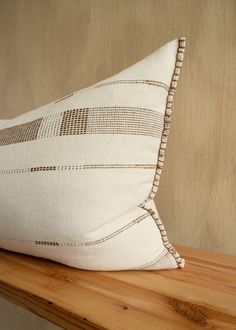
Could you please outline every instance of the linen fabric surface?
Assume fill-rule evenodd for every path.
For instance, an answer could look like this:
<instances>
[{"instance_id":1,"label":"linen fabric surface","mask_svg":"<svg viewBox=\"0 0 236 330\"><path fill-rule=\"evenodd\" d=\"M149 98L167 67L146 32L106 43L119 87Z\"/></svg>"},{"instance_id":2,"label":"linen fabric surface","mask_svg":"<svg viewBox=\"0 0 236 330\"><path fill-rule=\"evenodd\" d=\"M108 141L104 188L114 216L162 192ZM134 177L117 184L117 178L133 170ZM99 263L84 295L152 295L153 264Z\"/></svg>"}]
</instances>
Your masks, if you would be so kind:
<instances>
[{"instance_id":1,"label":"linen fabric surface","mask_svg":"<svg viewBox=\"0 0 236 330\"><path fill-rule=\"evenodd\" d=\"M160 269L183 268L186 262L169 242L163 225L153 200L158 188L170 126L173 97L182 65L185 48L185 38L181 37L170 42L129 67L107 79L38 108L9 120L0 120L0 248L49 259L80 269L97 270Z\"/></svg>"}]
</instances>

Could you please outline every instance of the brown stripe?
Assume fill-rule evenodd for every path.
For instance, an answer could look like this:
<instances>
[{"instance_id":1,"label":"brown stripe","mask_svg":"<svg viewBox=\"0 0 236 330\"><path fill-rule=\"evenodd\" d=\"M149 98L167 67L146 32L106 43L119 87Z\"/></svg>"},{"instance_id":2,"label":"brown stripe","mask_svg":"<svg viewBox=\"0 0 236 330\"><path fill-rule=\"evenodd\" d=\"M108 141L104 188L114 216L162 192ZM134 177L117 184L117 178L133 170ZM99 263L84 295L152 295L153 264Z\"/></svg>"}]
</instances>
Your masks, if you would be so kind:
<instances>
[{"instance_id":1,"label":"brown stripe","mask_svg":"<svg viewBox=\"0 0 236 330\"><path fill-rule=\"evenodd\" d=\"M85 242L84 245L87 246L92 245L99 244L107 240L112 238L117 235L126 230L132 226L147 218L151 214L147 214L147 213L140 216L133 221L124 226L118 230L117 230L111 234L110 234L106 236L101 239L94 241L89 242Z\"/></svg>"},{"instance_id":2,"label":"brown stripe","mask_svg":"<svg viewBox=\"0 0 236 330\"><path fill-rule=\"evenodd\" d=\"M121 84L145 84L159 87L163 88L168 91L169 91L169 86L162 82L153 80L118 80L114 81L110 81L98 84L99 85L94 86L94 88L98 88L103 87L108 85Z\"/></svg>"},{"instance_id":3,"label":"brown stripe","mask_svg":"<svg viewBox=\"0 0 236 330\"><path fill-rule=\"evenodd\" d=\"M6 145L23 142L35 140L37 137L38 131L43 118L39 118L39 119L26 123L7 128L1 129L0 130L0 145Z\"/></svg>"},{"instance_id":4,"label":"brown stripe","mask_svg":"<svg viewBox=\"0 0 236 330\"><path fill-rule=\"evenodd\" d=\"M63 113L62 122L60 127L60 131L59 136L66 135L75 135L86 134L88 115L88 108L83 108L85 109L75 109L66 111Z\"/></svg>"},{"instance_id":5,"label":"brown stripe","mask_svg":"<svg viewBox=\"0 0 236 330\"><path fill-rule=\"evenodd\" d=\"M166 250L163 250L160 254L150 261L140 266L136 267L135 266L135 270L140 270L145 269L151 266L153 266L157 264L159 264L159 266L165 263L165 261L169 259L169 257L168 259L169 254L168 250L164 249Z\"/></svg>"},{"instance_id":6,"label":"brown stripe","mask_svg":"<svg viewBox=\"0 0 236 330\"><path fill-rule=\"evenodd\" d=\"M18 174L34 172L58 171L74 171L78 170L99 169L154 169L156 168L156 164L82 164L79 164L75 165L65 165L41 166L25 168L8 169L0 170L0 175L13 174Z\"/></svg>"},{"instance_id":7,"label":"brown stripe","mask_svg":"<svg viewBox=\"0 0 236 330\"><path fill-rule=\"evenodd\" d=\"M56 241L40 240L26 240L18 238L12 237L0 237L0 240L6 241L7 240L15 241L21 243L37 245L55 246L76 247L80 247L91 246L95 245L100 244L116 236L125 231L134 225L137 224L142 221L151 216L150 215L149 213L145 213L135 219L124 226L113 232L108 235L105 236L100 239L92 241L76 242L60 242Z\"/></svg>"},{"instance_id":8,"label":"brown stripe","mask_svg":"<svg viewBox=\"0 0 236 330\"><path fill-rule=\"evenodd\" d=\"M50 115L27 123L0 130L0 145L5 145L12 144L46 138L50 138L58 136L73 135L96 134L117 134L140 135L156 137L160 137L163 126L163 114L157 111L143 108L117 106L107 107L100 107L73 109L57 114Z\"/></svg>"},{"instance_id":9,"label":"brown stripe","mask_svg":"<svg viewBox=\"0 0 236 330\"><path fill-rule=\"evenodd\" d=\"M30 168L30 172L41 171L54 171L56 170L56 166L45 166L41 167L32 167Z\"/></svg>"}]
</instances>

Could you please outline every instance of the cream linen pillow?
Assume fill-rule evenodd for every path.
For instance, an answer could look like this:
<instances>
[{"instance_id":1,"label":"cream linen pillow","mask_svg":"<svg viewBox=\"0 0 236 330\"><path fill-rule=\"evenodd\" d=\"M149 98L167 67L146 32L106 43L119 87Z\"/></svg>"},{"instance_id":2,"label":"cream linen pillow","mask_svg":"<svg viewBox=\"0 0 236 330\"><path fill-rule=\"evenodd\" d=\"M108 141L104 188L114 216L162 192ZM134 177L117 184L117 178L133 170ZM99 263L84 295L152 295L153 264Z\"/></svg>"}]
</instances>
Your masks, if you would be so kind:
<instances>
[{"instance_id":1,"label":"cream linen pillow","mask_svg":"<svg viewBox=\"0 0 236 330\"><path fill-rule=\"evenodd\" d=\"M0 248L49 259L74 267L91 270L166 269L184 267L185 261L168 241L165 229L159 216L153 200L158 188L170 126L173 97L183 60L185 47L185 38L181 37L170 42L133 65L107 79L12 119L0 121Z\"/></svg>"}]
</instances>

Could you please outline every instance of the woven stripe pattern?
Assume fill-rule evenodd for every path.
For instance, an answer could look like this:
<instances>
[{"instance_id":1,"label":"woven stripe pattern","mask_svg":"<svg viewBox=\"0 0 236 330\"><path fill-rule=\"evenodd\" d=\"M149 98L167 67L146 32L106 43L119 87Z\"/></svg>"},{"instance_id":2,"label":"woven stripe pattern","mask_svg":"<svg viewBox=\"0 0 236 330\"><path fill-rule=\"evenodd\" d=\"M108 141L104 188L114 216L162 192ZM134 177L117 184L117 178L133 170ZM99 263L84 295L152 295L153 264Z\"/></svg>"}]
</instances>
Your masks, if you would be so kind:
<instances>
[{"instance_id":1,"label":"woven stripe pattern","mask_svg":"<svg viewBox=\"0 0 236 330\"><path fill-rule=\"evenodd\" d=\"M91 86L71 93L59 99L9 120L0 120L0 248L56 261L75 268L104 271L123 270L150 270L184 268L185 261L168 240L167 233L154 202L159 187L171 121L173 101L184 57L186 38L181 37L167 43L157 50L120 72Z\"/></svg>"}]
</instances>

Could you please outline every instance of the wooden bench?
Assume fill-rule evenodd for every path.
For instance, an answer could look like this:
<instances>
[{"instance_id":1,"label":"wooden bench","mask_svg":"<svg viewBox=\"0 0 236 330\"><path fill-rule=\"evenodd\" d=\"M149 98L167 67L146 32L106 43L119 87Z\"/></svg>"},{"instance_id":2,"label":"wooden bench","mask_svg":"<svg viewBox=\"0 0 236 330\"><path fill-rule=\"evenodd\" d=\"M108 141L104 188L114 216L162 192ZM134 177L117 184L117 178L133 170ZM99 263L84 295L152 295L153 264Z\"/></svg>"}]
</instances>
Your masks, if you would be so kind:
<instances>
[{"instance_id":1,"label":"wooden bench","mask_svg":"<svg viewBox=\"0 0 236 330\"><path fill-rule=\"evenodd\" d=\"M46 260L6 251L0 249L0 296L21 306L66 329L137 329L168 329L236 329L236 257L187 247L174 246L186 260L186 265L184 269L153 271L98 272L79 270Z\"/></svg>"}]
</instances>

